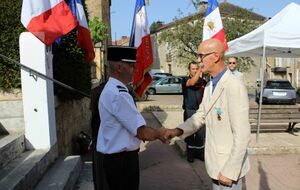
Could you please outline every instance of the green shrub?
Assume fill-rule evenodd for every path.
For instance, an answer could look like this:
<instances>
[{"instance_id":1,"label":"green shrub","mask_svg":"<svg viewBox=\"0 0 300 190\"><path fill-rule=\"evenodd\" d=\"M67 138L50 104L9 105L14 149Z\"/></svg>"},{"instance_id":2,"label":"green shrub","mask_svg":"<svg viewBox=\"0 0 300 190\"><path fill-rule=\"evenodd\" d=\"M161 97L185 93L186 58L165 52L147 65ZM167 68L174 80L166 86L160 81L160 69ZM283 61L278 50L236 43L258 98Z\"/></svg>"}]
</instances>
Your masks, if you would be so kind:
<instances>
[{"instance_id":1,"label":"green shrub","mask_svg":"<svg viewBox=\"0 0 300 190\"><path fill-rule=\"evenodd\" d=\"M89 94L91 85L90 82L91 79L90 74L90 65L85 62L83 53L80 48L77 47L77 41L76 32L73 31L64 37L60 45L53 45L53 55L54 53L53 61L54 79L58 80L86 93ZM25 29L21 23L20 20L22 1L18 0L2 0L0 3L0 8L1 12L0 17L0 26L1 30L0 35L0 54L4 55L19 62L19 36L21 32L25 31ZM20 67L7 60L0 57L0 89L6 91L16 88L21 88ZM59 99L64 100L81 99L83 96L55 84L54 90Z\"/></svg>"},{"instance_id":2,"label":"green shrub","mask_svg":"<svg viewBox=\"0 0 300 190\"><path fill-rule=\"evenodd\" d=\"M0 26L1 30L0 35L0 54L1 54L17 61L19 61L19 34L25 30L20 21L21 7L22 1L18 0L2 0L0 3L0 8L1 12L0 17ZM7 60L0 57L0 89L6 91L15 88L21 88L20 70L19 66L15 65Z\"/></svg>"},{"instance_id":3,"label":"green shrub","mask_svg":"<svg viewBox=\"0 0 300 190\"><path fill-rule=\"evenodd\" d=\"M60 44L58 45L54 43L52 47L53 57L53 77L57 80L66 84L76 89L81 91L86 94L90 94L91 84L91 68L89 64L85 61L83 52L77 45L77 41L76 28L73 31L63 37ZM54 86L54 93L61 101L66 101L74 99L82 99L83 95L60 86L56 84ZM86 16L88 19L88 15L86 10L85 1L83 0L82 1L85 11ZM64 0L68 3L70 0Z\"/></svg>"},{"instance_id":4,"label":"green shrub","mask_svg":"<svg viewBox=\"0 0 300 190\"><path fill-rule=\"evenodd\" d=\"M90 84L91 78L90 65L85 61L83 51L76 45L77 41L76 32L72 30L72 32L62 38L61 45L53 45L53 68L54 72L53 75L55 79L60 81L87 94L90 94L91 82ZM60 99L64 101L74 99L79 99L83 97L83 96L76 92L73 92L58 85L55 85L55 93L58 97Z\"/></svg>"}]
</instances>

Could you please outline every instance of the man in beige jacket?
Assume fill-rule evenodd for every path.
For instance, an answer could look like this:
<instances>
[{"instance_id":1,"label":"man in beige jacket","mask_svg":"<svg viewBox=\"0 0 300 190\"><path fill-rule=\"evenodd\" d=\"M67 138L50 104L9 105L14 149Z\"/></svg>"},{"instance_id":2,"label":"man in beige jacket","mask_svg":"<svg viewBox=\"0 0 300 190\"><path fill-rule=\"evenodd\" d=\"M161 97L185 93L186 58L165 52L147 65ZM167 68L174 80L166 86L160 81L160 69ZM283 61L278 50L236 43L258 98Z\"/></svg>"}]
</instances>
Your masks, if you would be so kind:
<instances>
[{"instance_id":1,"label":"man in beige jacket","mask_svg":"<svg viewBox=\"0 0 300 190\"><path fill-rule=\"evenodd\" d=\"M169 130L166 135L170 138L177 136L184 138L192 134L206 124L205 160L206 167L208 175L212 178L212 190L218 190L229 189L242 190L242 179L250 169L247 153L247 148L250 140L249 107L248 97L246 88L240 80L231 74L230 70L225 67L224 60L224 51L223 44L218 40L212 38L201 43L198 48L198 60L202 67L203 72L208 73L212 76L212 80L207 84L205 88L203 100L199 108L195 114L185 122L174 129Z\"/></svg>"}]
</instances>

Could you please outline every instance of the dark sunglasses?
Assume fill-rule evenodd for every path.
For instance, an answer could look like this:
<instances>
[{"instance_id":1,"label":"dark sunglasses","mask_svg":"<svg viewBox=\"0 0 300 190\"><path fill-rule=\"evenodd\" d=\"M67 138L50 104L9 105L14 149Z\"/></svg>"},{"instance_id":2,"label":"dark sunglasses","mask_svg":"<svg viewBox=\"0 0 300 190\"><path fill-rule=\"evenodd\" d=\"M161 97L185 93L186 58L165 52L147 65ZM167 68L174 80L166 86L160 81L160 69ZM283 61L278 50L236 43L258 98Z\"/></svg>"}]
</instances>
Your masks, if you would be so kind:
<instances>
[{"instance_id":1,"label":"dark sunglasses","mask_svg":"<svg viewBox=\"0 0 300 190\"><path fill-rule=\"evenodd\" d=\"M228 64L236 64L236 62L228 62Z\"/></svg>"}]
</instances>

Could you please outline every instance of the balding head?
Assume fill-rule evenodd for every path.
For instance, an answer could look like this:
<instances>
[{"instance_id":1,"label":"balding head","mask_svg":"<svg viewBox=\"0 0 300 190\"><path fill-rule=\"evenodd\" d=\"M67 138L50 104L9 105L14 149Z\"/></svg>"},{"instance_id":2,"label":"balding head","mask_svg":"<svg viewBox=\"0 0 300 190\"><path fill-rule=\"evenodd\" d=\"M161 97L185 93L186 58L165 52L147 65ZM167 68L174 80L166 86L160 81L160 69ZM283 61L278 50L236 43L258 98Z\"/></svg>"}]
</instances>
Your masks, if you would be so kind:
<instances>
[{"instance_id":1,"label":"balding head","mask_svg":"<svg viewBox=\"0 0 300 190\"><path fill-rule=\"evenodd\" d=\"M203 41L199 46L200 49L201 47L207 51L210 52L217 52L223 59L224 55L224 45L220 40L216 39L210 39Z\"/></svg>"},{"instance_id":2,"label":"balding head","mask_svg":"<svg viewBox=\"0 0 300 190\"><path fill-rule=\"evenodd\" d=\"M216 39L209 39L204 41L199 45L198 50L198 61L202 63L201 64L203 72L211 74L214 77L221 72L225 68L224 61L224 45L220 40Z\"/></svg>"}]
</instances>

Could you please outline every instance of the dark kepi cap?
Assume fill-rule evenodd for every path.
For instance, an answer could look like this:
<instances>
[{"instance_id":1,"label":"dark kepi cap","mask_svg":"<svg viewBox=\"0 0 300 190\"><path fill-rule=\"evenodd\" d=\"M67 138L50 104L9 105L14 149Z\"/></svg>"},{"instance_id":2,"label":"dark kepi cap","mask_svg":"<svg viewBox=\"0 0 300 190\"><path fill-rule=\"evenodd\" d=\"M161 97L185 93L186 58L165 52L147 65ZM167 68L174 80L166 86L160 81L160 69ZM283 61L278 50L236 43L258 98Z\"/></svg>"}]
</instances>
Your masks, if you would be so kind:
<instances>
[{"instance_id":1,"label":"dark kepi cap","mask_svg":"<svg viewBox=\"0 0 300 190\"><path fill-rule=\"evenodd\" d=\"M136 49L135 47L121 46L108 46L107 49L107 60L110 61L120 61L128 63L136 63Z\"/></svg>"}]
</instances>

